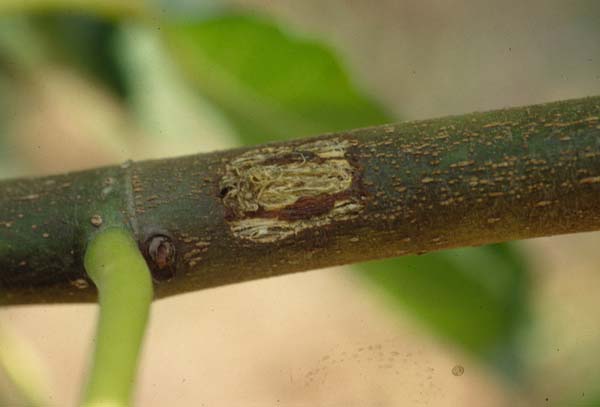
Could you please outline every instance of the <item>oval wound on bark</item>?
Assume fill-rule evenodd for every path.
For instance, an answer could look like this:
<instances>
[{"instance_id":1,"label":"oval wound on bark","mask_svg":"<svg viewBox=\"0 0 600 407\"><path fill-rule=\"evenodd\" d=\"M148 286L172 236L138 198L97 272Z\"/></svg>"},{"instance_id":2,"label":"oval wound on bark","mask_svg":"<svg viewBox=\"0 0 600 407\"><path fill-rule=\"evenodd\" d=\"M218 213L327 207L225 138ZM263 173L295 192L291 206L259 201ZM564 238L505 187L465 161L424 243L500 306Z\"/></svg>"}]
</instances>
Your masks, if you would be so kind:
<instances>
[{"instance_id":1,"label":"oval wound on bark","mask_svg":"<svg viewBox=\"0 0 600 407\"><path fill-rule=\"evenodd\" d=\"M247 152L233 159L227 164L219 185L222 201L227 210L226 219L233 234L238 238L260 243L269 243L292 236L304 230L323 226L334 222L355 219L363 208L358 186L358 169L348 160L347 151L355 142L335 138L327 140L319 140L292 147L288 146L267 147Z\"/></svg>"}]
</instances>

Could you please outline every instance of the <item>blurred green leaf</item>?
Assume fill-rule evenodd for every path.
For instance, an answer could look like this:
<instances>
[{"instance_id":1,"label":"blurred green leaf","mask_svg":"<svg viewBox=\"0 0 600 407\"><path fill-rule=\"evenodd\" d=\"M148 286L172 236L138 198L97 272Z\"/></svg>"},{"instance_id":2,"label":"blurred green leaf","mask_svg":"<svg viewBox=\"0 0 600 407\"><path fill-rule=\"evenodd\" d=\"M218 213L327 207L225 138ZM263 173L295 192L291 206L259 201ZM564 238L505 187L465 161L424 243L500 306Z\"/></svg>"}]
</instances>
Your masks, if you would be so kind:
<instances>
[{"instance_id":1,"label":"blurred green leaf","mask_svg":"<svg viewBox=\"0 0 600 407\"><path fill-rule=\"evenodd\" d=\"M238 129L244 144L251 144L377 124L393 121L381 106L357 89L332 51L320 43L290 34L268 21L251 17L237 15L218 17L202 22L169 26L167 38L176 55L190 74L199 90L221 108ZM407 257L359 265L363 276L383 291L393 304L409 310L438 335L491 362L506 371L514 371L516 364L515 342L519 326L525 315L528 273L519 255L508 245L496 245L480 248L449 251L418 257Z\"/></svg>"},{"instance_id":2,"label":"blurred green leaf","mask_svg":"<svg viewBox=\"0 0 600 407\"><path fill-rule=\"evenodd\" d=\"M118 0L2 0L0 3L0 14L8 14L29 12L30 13L37 13L63 11L70 12L84 12L92 14L100 15L111 18L120 18L134 16L140 16L149 11L148 2L144 0L130 0L126 1Z\"/></svg>"},{"instance_id":3,"label":"blurred green leaf","mask_svg":"<svg viewBox=\"0 0 600 407\"><path fill-rule=\"evenodd\" d=\"M113 59L108 57L112 32L116 26L104 20L72 13L68 15L18 15L1 17L0 29L0 178L30 175L63 170L77 161L77 154L70 154L90 144L95 144L93 161L98 165L106 163L105 159L115 153L115 159L126 152L119 135L126 132L124 116L115 99L105 93L102 84L108 84L113 90L118 88L118 78L110 74L115 72ZM61 150L61 160L51 160L55 145L69 138L69 147ZM76 118L58 126L62 113ZM43 131L35 131L38 125Z\"/></svg>"},{"instance_id":4,"label":"blurred green leaf","mask_svg":"<svg viewBox=\"0 0 600 407\"><path fill-rule=\"evenodd\" d=\"M331 131L336 131L389 121L389 117L381 107L358 91L331 50L315 41L290 35L277 26L263 19L238 15L230 15L199 22L167 25L167 38L177 57L182 62L201 91L216 103L230 118L243 136L244 143L253 144Z\"/></svg>"},{"instance_id":5,"label":"blurred green leaf","mask_svg":"<svg viewBox=\"0 0 600 407\"><path fill-rule=\"evenodd\" d=\"M18 101L31 69L29 68L36 65L44 59L46 53L41 45L39 34L32 25L29 19L22 16L13 16L9 17L3 17L0 26L0 179L21 175L25 166L11 142L11 138L14 124L19 115L18 106Z\"/></svg>"},{"instance_id":6,"label":"blurred green leaf","mask_svg":"<svg viewBox=\"0 0 600 407\"><path fill-rule=\"evenodd\" d=\"M136 145L133 159L150 158L161 158L231 147L237 143L235 133L227 119L223 117L220 111L207 101L186 82L164 45L160 32L145 25L134 22L122 23L116 39L116 51L125 86L130 111L144 134L143 142Z\"/></svg>"},{"instance_id":7,"label":"blurred green leaf","mask_svg":"<svg viewBox=\"0 0 600 407\"><path fill-rule=\"evenodd\" d=\"M100 17L105 15L98 10L96 17L79 14L72 10L67 14L20 14L24 11L58 10L76 2L34 1L2 1L0 5L0 179L21 176L31 170L30 164L16 145L19 137L14 131L19 122L32 120L31 116L24 117L22 109L24 99L33 90L34 77L53 65L75 65L100 77L112 68L107 53L108 33L113 25ZM96 1L88 1L86 6L93 10L96 4L100 10L111 5L102 5ZM102 80L110 82L110 75L105 75Z\"/></svg>"},{"instance_id":8,"label":"blurred green leaf","mask_svg":"<svg viewBox=\"0 0 600 407\"><path fill-rule=\"evenodd\" d=\"M12 69L18 80L24 80L33 71L39 71L39 65L70 66L106 85L119 95L124 96L124 87L116 65L113 49L113 39L119 24L100 15L71 12L62 13L4 16L0 18L0 69Z\"/></svg>"},{"instance_id":9,"label":"blurred green leaf","mask_svg":"<svg viewBox=\"0 0 600 407\"><path fill-rule=\"evenodd\" d=\"M92 15L72 12L68 14L43 14L30 17L31 22L43 40L42 44L48 56L55 63L67 65L75 67L82 72L95 78L109 87L118 95L125 96L123 79L119 73L115 59L114 44L114 38L118 29L118 23L105 18L101 15Z\"/></svg>"},{"instance_id":10,"label":"blurred green leaf","mask_svg":"<svg viewBox=\"0 0 600 407\"><path fill-rule=\"evenodd\" d=\"M383 293L393 307L398 306L412 310L427 325L440 336L485 359L504 371L513 372L518 366L514 347L518 332L524 322L528 284L528 272L524 259L511 244L497 244L476 248L463 248L420 256L411 256L368 263L362 266L365 271L360 274Z\"/></svg>"}]
</instances>

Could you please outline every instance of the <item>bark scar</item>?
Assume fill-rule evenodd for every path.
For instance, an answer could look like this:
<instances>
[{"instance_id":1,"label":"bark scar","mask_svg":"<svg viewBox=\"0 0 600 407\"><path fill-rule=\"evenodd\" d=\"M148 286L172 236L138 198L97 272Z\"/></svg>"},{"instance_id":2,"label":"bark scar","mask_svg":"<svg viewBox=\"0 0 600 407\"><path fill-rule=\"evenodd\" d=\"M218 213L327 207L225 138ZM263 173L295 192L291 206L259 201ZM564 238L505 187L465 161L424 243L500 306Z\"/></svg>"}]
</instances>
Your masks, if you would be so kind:
<instances>
[{"instance_id":1,"label":"bark scar","mask_svg":"<svg viewBox=\"0 0 600 407\"><path fill-rule=\"evenodd\" d=\"M351 161L348 154L350 148L355 145L357 141L333 138L314 141L294 146L266 147L246 152L233 159L226 165L225 172L219 183L220 196L226 209L226 219L233 234L241 239L262 243L272 242L293 236L304 230L356 218L363 209L359 167Z\"/></svg>"}]
</instances>

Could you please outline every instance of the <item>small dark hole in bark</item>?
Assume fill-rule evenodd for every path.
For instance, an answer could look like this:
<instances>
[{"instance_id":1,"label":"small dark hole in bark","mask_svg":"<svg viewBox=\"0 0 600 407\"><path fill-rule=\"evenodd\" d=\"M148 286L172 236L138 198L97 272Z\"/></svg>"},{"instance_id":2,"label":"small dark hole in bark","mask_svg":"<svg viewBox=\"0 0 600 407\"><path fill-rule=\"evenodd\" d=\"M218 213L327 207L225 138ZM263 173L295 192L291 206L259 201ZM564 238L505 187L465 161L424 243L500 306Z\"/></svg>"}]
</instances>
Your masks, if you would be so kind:
<instances>
[{"instance_id":1,"label":"small dark hole in bark","mask_svg":"<svg viewBox=\"0 0 600 407\"><path fill-rule=\"evenodd\" d=\"M228 191L229 193L231 189L231 187L225 187L220 190L220 197L223 198L227 195Z\"/></svg>"},{"instance_id":2,"label":"small dark hole in bark","mask_svg":"<svg viewBox=\"0 0 600 407\"><path fill-rule=\"evenodd\" d=\"M146 249L147 255L150 260L150 267L154 279L158 281L162 281L170 279L175 276L175 266L176 252L175 247L172 241L168 236L162 235L155 235L146 240Z\"/></svg>"}]
</instances>

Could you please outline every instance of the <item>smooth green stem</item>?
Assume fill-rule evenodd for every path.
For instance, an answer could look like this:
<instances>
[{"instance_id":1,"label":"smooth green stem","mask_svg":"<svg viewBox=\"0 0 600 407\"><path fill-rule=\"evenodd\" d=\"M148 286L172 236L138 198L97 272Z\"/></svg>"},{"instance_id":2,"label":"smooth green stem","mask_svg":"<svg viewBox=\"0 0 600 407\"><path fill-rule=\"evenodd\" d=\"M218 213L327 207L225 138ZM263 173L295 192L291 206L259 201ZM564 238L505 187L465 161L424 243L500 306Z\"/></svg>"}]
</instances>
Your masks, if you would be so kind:
<instances>
[{"instance_id":1,"label":"smooth green stem","mask_svg":"<svg viewBox=\"0 0 600 407\"><path fill-rule=\"evenodd\" d=\"M140 350L143 339L153 295L151 275L146 263L140 252L136 243L128 231L118 228L111 228L100 232L88 246L84 261L86 271L97 286L99 295L100 313L97 330L95 352L83 404L85 406L128 406L130 403Z\"/></svg>"}]
</instances>

